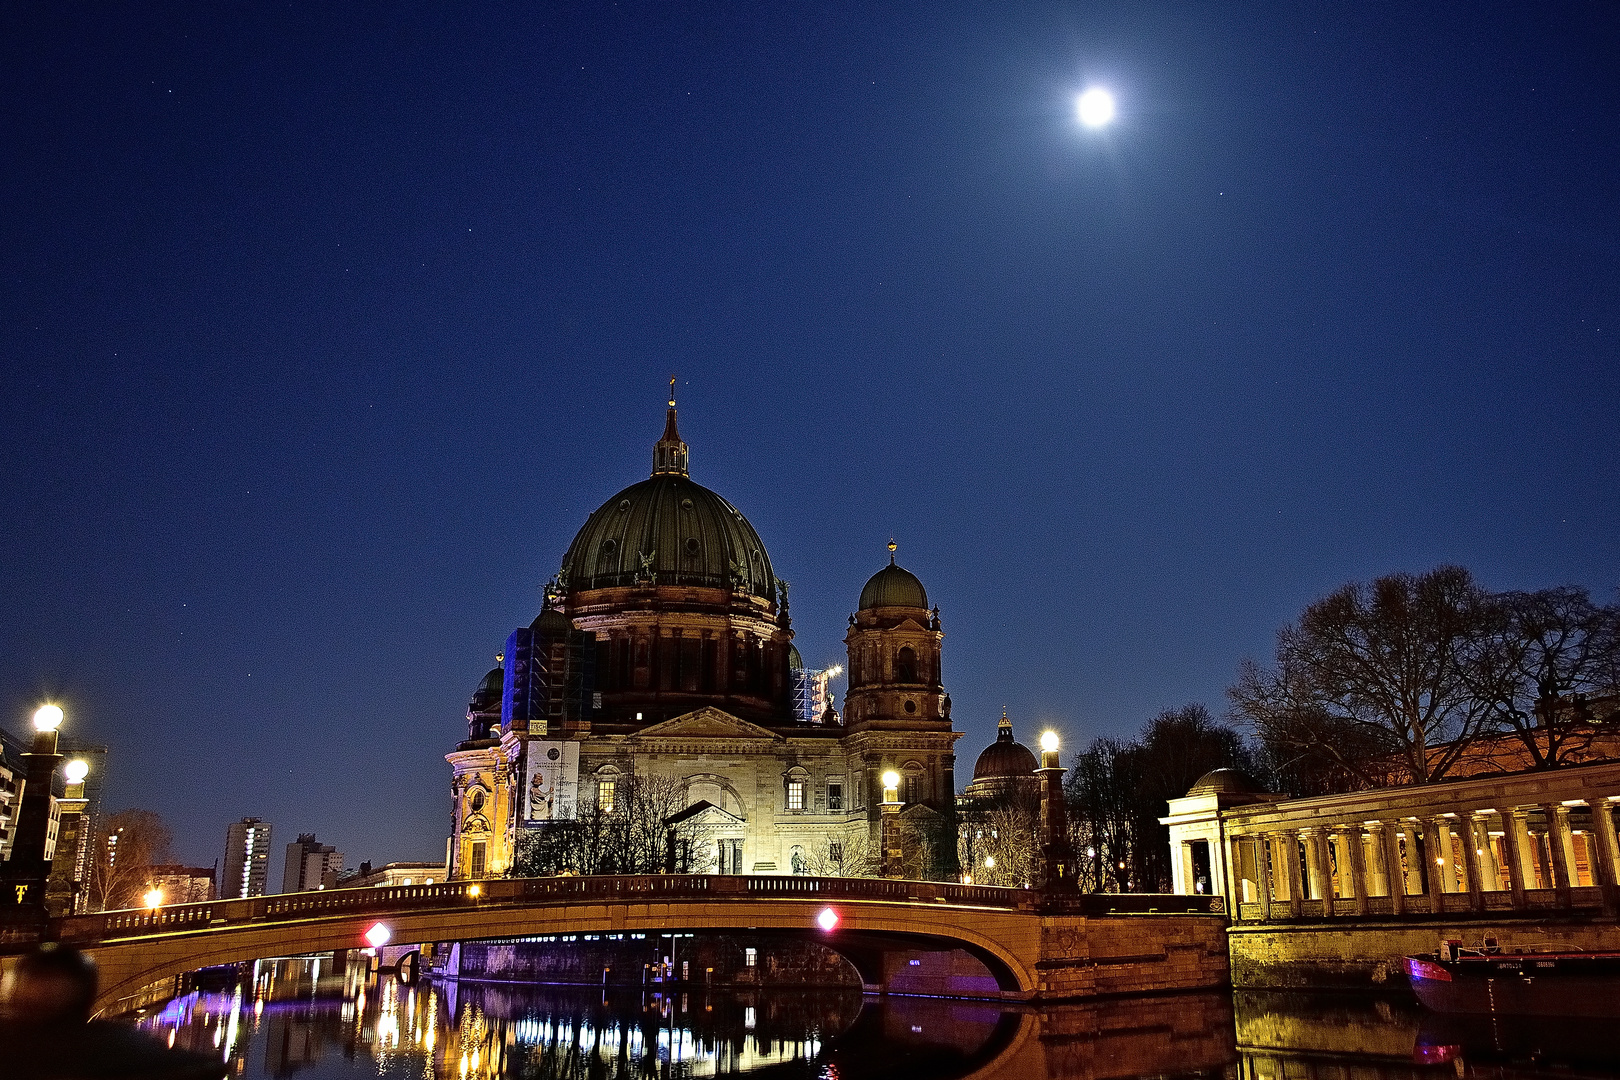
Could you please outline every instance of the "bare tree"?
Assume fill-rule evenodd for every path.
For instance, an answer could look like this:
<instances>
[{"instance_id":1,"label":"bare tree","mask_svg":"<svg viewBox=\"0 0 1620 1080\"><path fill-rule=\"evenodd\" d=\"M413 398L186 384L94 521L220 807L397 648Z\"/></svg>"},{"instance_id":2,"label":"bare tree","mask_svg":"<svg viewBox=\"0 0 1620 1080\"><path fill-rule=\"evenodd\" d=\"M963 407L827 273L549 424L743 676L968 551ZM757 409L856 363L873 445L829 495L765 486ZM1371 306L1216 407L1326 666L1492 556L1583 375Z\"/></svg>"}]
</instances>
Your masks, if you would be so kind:
<instances>
[{"instance_id":1,"label":"bare tree","mask_svg":"<svg viewBox=\"0 0 1620 1080\"><path fill-rule=\"evenodd\" d=\"M1274 670L1246 662L1230 692L1235 715L1249 722L1275 756L1318 758L1363 787L1388 782L1392 770L1396 778L1419 783L1443 778L1490 717L1490 711L1473 692L1470 673L1489 627L1490 603L1465 568L1444 565L1419 576L1399 573L1345 586L1307 608L1298 622L1279 631Z\"/></svg>"},{"instance_id":2,"label":"bare tree","mask_svg":"<svg viewBox=\"0 0 1620 1080\"><path fill-rule=\"evenodd\" d=\"M1012 797L998 801L973 816L962 839L961 862L975 883L1015 887L1030 887L1038 879L1041 866L1041 854L1039 838L1039 800Z\"/></svg>"},{"instance_id":3,"label":"bare tree","mask_svg":"<svg viewBox=\"0 0 1620 1080\"><path fill-rule=\"evenodd\" d=\"M1585 588L1565 586L1529 592L1510 592L1492 596L1490 633L1471 674L1471 690L1485 703L1496 726L1522 742L1534 768L1553 768L1589 747L1612 713L1601 706L1595 713L1592 699L1606 699L1615 692L1616 673L1620 671L1620 608L1595 604Z\"/></svg>"},{"instance_id":4,"label":"bare tree","mask_svg":"<svg viewBox=\"0 0 1620 1080\"><path fill-rule=\"evenodd\" d=\"M1097 739L1074 761L1066 781L1072 836L1082 883L1091 889L1113 891L1165 891L1172 886L1168 831L1158 820L1167 812L1167 800L1182 797L1205 773L1221 767L1251 768L1251 756L1239 732L1213 718L1204 705L1195 703L1162 712L1145 724L1138 740Z\"/></svg>"},{"instance_id":5,"label":"bare tree","mask_svg":"<svg viewBox=\"0 0 1620 1080\"><path fill-rule=\"evenodd\" d=\"M586 875L607 874L701 873L713 868L714 854L707 842L709 829L691 819L675 821L687 807L686 787L680 778L658 774L621 776L615 785L612 806L582 806L577 819L556 821L520 835L511 873L515 876L543 876L567 873Z\"/></svg>"},{"instance_id":6,"label":"bare tree","mask_svg":"<svg viewBox=\"0 0 1620 1080\"><path fill-rule=\"evenodd\" d=\"M90 910L108 910L140 906L142 894L152 885L150 867L172 863L172 835L166 823L154 812L137 809L126 809L106 818L94 839L88 885Z\"/></svg>"},{"instance_id":7,"label":"bare tree","mask_svg":"<svg viewBox=\"0 0 1620 1080\"><path fill-rule=\"evenodd\" d=\"M879 843L873 840L870 832L863 824L838 836L826 838L811 845L805 856L806 872L812 876L833 877L876 877L881 873L882 855Z\"/></svg>"}]
</instances>

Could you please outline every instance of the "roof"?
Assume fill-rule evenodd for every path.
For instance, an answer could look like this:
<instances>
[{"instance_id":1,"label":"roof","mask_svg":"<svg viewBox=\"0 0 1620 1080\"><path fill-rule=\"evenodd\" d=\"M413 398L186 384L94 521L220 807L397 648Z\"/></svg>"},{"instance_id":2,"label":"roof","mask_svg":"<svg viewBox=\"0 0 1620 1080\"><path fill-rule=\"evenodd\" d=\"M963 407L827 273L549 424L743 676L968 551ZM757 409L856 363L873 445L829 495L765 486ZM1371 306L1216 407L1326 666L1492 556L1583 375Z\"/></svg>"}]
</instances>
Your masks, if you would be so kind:
<instances>
[{"instance_id":1,"label":"roof","mask_svg":"<svg viewBox=\"0 0 1620 1080\"><path fill-rule=\"evenodd\" d=\"M926 610L929 606L926 591L916 576L893 562L891 557L891 563L873 575L862 589L859 605L860 609L865 610L882 607L906 607Z\"/></svg>"},{"instance_id":2,"label":"roof","mask_svg":"<svg viewBox=\"0 0 1620 1080\"><path fill-rule=\"evenodd\" d=\"M1218 794L1257 794L1264 793L1265 789L1258 781L1242 770L1234 768L1219 768L1202 775L1189 790L1187 796Z\"/></svg>"},{"instance_id":3,"label":"roof","mask_svg":"<svg viewBox=\"0 0 1620 1080\"><path fill-rule=\"evenodd\" d=\"M691 480L685 471L684 449L678 465L656 463L654 475L616 493L591 514L564 556L558 585L570 596L586 590L643 585L709 587L760 597L774 606L778 587L765 546L751 523L727 499ZM666 451L674 445L667 435L658 448ZM674 417L672 409L668 428L673 431Z\"/></svg>"}]
</instances>

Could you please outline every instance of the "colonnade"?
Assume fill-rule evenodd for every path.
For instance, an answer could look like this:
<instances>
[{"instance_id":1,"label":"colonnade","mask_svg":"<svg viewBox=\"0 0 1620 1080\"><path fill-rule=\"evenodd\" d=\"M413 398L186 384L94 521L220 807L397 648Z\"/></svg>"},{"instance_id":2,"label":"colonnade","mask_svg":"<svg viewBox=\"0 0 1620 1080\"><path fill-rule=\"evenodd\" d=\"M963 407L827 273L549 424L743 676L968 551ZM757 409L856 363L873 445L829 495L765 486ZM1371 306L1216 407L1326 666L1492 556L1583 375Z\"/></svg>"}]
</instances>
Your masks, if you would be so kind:
<instances>
[{"instance_id":1,"label":"colonnade","mask_svg":"<svg viewBox=\"0 0 1620 1080\"><path fill-rule=\"evenodd\" d=\"M1359 792L1346 795L1232 805L1236 796L1192 796L1171 802L1170 828L1179 892L1223 892L1236 921L1455 913L1600 906L1612 913L1620 912L1620 847L1615 820L1616 801L1620 798L1620 762L1537 773ZM1193 871L1208 859L1207 882Z\"/></svg>"}]
</instances>

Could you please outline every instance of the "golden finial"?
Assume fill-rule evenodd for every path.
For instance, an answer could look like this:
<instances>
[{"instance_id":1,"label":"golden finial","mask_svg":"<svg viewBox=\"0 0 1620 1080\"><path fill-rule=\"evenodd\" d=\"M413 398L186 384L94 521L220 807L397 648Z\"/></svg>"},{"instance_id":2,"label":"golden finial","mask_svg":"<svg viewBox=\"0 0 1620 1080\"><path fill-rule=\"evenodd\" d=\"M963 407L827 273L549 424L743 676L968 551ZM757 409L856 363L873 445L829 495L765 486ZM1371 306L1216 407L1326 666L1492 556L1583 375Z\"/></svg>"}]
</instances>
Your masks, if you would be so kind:
<instances>
[{"instance_id":1,"label":"golden finial","mask_svg":"<svg viewBox=\"0 0 1620 1080\"><path fill-rule=\"evenodd\" d=\"M499 652L495 656L495 660L498 665L504 662L504 654Z\"/></svg>"},{"instance_id":2,"label":"golden finial","mask_svg":"<svg viewBox=\"0 0 1620 1080\"><path fill-rule=\"evenodd\" d=\"M897 544L892 536L887 545L887 548L890 554L891 560L891 565L893 565L895 561L895 553L897 550Z\"/></svg>"},{"instance_id":3,"label":"golden finial","mask_svg":"<svg viewBox=\"0 0 1620 1080\"><path fill-rule=\"evenodd\" d=\"M676 396L675 392L676 376L672 375L670 378L670 391L668 405L671 409L676 407Z\"/></svg>"},{"instance_id":4,"label":"golden finial","mask_svg":"<svg viewBox=\"0 0 1620 1080\"><path fill-rule=\"evenodd\" d=\"M1002 714L999 726L1007 727L1011 726L1008 714L1007 706L1003 705Z\"/></svg>"}]
</instances>

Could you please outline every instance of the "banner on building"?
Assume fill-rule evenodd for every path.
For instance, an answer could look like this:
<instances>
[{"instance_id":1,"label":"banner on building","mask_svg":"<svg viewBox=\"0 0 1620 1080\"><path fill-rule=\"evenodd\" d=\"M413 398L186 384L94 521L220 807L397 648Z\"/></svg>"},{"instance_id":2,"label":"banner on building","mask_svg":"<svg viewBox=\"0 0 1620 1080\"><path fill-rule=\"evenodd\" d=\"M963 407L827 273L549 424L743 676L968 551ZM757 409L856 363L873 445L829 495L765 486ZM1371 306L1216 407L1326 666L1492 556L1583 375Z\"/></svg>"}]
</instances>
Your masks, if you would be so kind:
<instances>
[{"instance_id":1,"label":"banner on building","mask_svg":"<svg viewBox=\"0 0 1620 1080\"><path fill-rule=\"evenodd\" d=\"M576 815L576 798L579 763L579 742L532 740L527 743L527 769L526 784L527 798L525 820L531 823L573 819Z\"/></svg>"}]
</instances>

